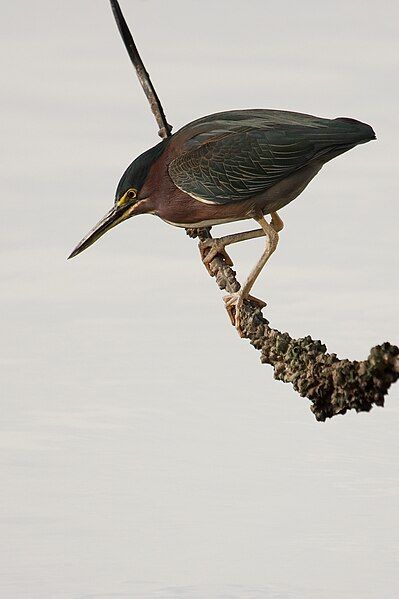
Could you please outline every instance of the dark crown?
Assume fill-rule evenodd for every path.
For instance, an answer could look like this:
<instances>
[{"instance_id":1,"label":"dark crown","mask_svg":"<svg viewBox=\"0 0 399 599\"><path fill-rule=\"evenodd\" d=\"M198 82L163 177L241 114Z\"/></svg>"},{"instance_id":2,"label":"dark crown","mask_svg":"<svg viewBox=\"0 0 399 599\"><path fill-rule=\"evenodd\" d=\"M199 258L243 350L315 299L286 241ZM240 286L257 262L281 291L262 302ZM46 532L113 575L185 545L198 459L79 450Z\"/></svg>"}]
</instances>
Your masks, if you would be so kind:
<instances>
[{"instance_id":1,"label":"dark crown","mask_svg":"<svg viewBox=\"0 0 399 599\"><path fill-rule=\"evenodd\" d=\"M136 158L127 168L120 180L116 190L115 199L116 203L130 188L134 188L140 190L144 183L151 166L155 161L163 152L167 146L168 140L164 140L159 143Z\"/></svg>"}]
</instances>

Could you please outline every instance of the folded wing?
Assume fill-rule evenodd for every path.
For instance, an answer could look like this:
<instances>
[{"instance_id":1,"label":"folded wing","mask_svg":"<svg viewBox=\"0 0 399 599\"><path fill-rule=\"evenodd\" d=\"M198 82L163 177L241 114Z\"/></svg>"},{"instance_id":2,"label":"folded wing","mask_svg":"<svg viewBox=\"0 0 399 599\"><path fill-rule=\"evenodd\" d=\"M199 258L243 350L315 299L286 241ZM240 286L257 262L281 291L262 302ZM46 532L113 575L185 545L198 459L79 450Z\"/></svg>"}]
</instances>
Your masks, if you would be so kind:
<instances>
[{"instance_id":1,"label":"folded wing","mask_svg":"<svg viewBox=\"0 0 399 599\"><path fill-rule=\"evenodd\" d=\"M257 111L257 118L241 118L245 111L233 114L240 114L240 119L233 120L229 124L227 113L216 114L207 122L203 119L199 121L200 127L196 134L185 142L186 150L169 164L169 173L176 186L193 197L206 203L223 204L247 199L265 191L291 174L318 159L340 150L344 151L375 136L370 126L351 119L337 119L331 120L281 111ZM262 120L262 112L265 116Z\"/></svg>"}]
</instances>

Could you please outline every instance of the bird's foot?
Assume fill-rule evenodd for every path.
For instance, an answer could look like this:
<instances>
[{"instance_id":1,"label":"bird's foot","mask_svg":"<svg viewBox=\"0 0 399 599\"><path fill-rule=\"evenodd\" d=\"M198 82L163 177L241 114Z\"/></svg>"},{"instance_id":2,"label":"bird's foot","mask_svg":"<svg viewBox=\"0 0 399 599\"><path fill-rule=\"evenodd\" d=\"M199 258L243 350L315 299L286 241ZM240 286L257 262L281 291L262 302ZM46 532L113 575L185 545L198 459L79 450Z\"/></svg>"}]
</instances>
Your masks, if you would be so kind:
<instances>
[{"instance_id":1,"label":"bird's foot","mask_svg":"<svg viewBox=\"0 0 399 599\"><path fill-rule=\"evenodd\" d=\"M232 266L233 264L232 260L225 250L225 245L222 240L215 238L217 239L207 239L199 243L199 248L203 264L204 264L210 274L213 276L213 273L210 269L210 262L218 255L223 257L227 265Z\"/></svg>"},{"instance_id":2,"label":"bird's foot","mask_svg":"<svg viewBox=\"0 0 399 599\"><path fill-rule=\"evenodd\" d=\"M209 227L197 228L187 228L185 229L186 233L189 237L194 238L198 237L201 233L205 231L205 232L209 233L212 227L210 225Z\"/></svg>"},{"instance_id":3,"label":"bird's foot","mask_svg":"<svg viewBox=\"0 0 399 599\"><path fill-rule=\"evenodd\" d=\"M226 309L229 315L231 322L236 328L240 336L243 337L244 335L241 325L241 311L245 300L256 303L260 308L264 308L267 304L263 301L250 295L244 296L242 293L242 289L240 291L233 293L227 295L223 297L225 304Z\"/></svg>"}]
</instances>

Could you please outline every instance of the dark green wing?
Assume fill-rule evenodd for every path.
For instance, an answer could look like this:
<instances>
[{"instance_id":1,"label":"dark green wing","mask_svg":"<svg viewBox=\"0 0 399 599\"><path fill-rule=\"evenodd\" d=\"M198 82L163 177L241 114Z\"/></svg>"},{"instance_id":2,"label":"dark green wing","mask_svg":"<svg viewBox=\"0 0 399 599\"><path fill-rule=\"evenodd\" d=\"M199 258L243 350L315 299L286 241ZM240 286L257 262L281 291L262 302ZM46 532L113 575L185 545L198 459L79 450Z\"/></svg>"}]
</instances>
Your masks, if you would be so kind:
<instances>
[{"instance_id":1,"label":"dark green wing","mask_svg":"<svg viewBox=\"0 0 399 599\"><path fill-rule=\"evenodd\" d=\"M186 151L172 161L169 167L169 174L177 187L200 201L221 204L247 199L265 191L297 170L307 165L314 160L340 147L351 147L365 140L365 131L357 126L369 127L355 121L340 119L331 120L312 118L311 124L292 124L277 118L273 112L274 122L257 120L255 126L248 126L245 120L232 130L222 130L216 126L212 129L211 123L207 130L186 141Z\"/></svg>"}]
</instances>

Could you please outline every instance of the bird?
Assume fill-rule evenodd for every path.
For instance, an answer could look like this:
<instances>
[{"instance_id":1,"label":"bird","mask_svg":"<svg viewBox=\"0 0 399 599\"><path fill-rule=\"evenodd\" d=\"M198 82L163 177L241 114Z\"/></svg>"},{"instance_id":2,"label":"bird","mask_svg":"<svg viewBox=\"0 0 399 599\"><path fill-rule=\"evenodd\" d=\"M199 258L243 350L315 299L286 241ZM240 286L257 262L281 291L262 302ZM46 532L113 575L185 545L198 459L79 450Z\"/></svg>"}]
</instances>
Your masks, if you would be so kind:
<instances>
[{"instance_id":1,"label":"bird","mask_svg":"<svg viewBox=\"0 0 399 599\"><path fill-rule=\"evenodd\" d=\"M373 127L354 118L340 117L330 119L292 111L269 109L248 109L219 112L196 119L172 134L154 90L152 98L141 82L155 114L153 98L158 102L162 118L157 120L165 125L163 140L134 159L124 172L117 186L113 207L76 246L68 258L77 256L115 226L133 217L144 214L153 214L168 224L188 229L195 229L251 219L255 220L260 228L253 230L200 241L201 260L212 275L210 264L217 255L222 256L228 265L233 264L225 248L229 245L258 237L265 237L265 248L240 290L224 297L226 307L232 322L242 335L240 312L245 301L251 301L263 308L266 304L249 293L264 266L277 247L280 233L285 225L277 212L298 197L326 163L357 146L376 138ZM123 39L140 78L144 68L117 1L110 1Z\"/></svg>"},{"instance_id":2,"label":"bird","mask_svg":"<svg viewBox=\"0 0 399 599\"><path fill-rule=\"evenodd\" d=\"M113 207L82 240L72 252L70 258L81 253L112 228L132 217L144 214L156 215L168 224L185 228L201 228L253 218L260 226L258 230L206 240L200 244L204 264L209 268L210 263L217 254L222 254L229 265L231 261L225 250L226 245L262 236L266 236L266 247L244 284L239 291L224 298L230 314L235 314L234 321L239 329L239 313L245 299L250 299L264 307L264 303L249 294L259 274L278 244L279 234L284 225L277 212L299 196L325 163L360 144L376 138L371 126L351 118L341 117L330 119L282 110L248 109L221 112L197 119L137 157L124 172L117 187ZM270 222L266 221L265 215L270 215Z\"/></svg>"}]
</instances>

